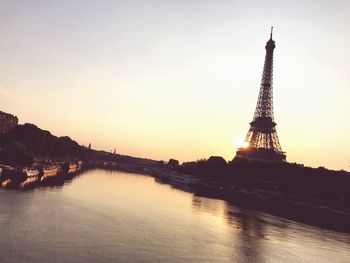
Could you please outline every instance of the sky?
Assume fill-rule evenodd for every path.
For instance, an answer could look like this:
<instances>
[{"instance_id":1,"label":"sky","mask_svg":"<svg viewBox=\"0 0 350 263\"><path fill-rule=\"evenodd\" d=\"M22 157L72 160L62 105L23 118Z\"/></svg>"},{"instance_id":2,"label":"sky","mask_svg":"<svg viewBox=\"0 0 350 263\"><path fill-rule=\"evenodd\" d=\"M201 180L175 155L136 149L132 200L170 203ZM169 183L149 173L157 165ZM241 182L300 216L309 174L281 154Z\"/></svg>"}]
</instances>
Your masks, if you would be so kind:
<instances>
[{"instance_id":1,"label":"sky","mask_svg":"<svg viewBox=\"0 0 350 263\"><path fill-rule=\"evenodd\" d=\"M274 26L274 39L276 43L274 54L274 106L276 127L282 148L287 154L287 160L315 167L324 166L329 168L350 170L350 51L350 1L268 1L200 0L108 1L69 0L52 1L0 0L0 110L17 115L21 123L32 123L58 136L67 135L84 145L91 143L93 148L110 151L116 147L118 153L163 160L174 158L182 162L218 155L232 161L239 140L245 137L253 117L258 95L265 54L264 46L269 37L270 26Z\"/></svg>"}]
</instances>

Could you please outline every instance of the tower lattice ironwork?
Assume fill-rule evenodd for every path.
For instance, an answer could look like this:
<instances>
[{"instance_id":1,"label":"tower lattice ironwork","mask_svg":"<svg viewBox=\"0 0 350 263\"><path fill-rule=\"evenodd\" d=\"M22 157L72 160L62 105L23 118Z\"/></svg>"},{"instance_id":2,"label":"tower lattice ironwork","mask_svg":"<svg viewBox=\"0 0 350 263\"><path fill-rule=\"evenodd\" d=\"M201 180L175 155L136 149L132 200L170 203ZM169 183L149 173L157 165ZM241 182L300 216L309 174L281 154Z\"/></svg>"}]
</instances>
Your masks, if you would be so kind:
<instances>
[{"instance_id":1,"label":"tower lattice ironwork","mask_svg":"<svg viewBox=\"0 0 350 263\"><path fill-rule=\"evenodd\" d=\"M265 46L266 52L264 66L259 94L259 95L253 120L250 124L250 128L245 139L245 147L238 148L236 154L236 158L240 158L253 160L281 162L286 161L286 154L282 151L276 131L273 113L273 91L272 87L273 77L273 53L275 46L275 42L272 38L272 32L273 28L271 26L271 31L270 38Z\"/></svg>"}]
</instances>

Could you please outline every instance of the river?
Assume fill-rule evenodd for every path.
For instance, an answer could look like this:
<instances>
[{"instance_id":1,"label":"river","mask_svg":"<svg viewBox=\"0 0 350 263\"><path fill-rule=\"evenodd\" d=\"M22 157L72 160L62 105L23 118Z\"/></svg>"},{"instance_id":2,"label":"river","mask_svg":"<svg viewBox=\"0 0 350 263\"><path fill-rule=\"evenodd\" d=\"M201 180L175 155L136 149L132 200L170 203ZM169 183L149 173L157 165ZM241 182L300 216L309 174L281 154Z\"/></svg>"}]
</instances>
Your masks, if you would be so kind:
<instances>
[{"instance_id":1,"label":"river","mask_svg":"<svg viewBox=\"0 0 350 263\"><path fill-rule=\"evenodd\" d=\"M157 183L151 176L101 170L91 170L83 173L60 187L47 187L23 192L7 190L0 190L0 263L13 262L136 262L350 262L350 235L307 225L259 212L230 205L225 201L195 196L191 193L176 189L166 184Z\"/></svg>"}]
</instances>

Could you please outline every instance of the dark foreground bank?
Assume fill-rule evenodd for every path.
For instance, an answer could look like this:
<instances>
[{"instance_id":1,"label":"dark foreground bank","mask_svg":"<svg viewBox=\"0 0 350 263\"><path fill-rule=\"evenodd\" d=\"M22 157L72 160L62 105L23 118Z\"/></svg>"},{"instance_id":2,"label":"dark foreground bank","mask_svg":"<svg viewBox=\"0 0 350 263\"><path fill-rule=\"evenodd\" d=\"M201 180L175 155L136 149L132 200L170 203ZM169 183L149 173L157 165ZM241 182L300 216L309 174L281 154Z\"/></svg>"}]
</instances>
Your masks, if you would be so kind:
<instances>
[{"instance_id":1,"label":"dark foreground bank","mask_svg":"<svg viewBox=\"0 0 350 263\"><path fill-rule=\"evenodd\" d=\"M197 193L227 200L233 203L267 211L271 213L316 225L342 231L350 232L350 174L345 171L334 171L321 167L317 169L289 163L274 163L252 162L239 160L227 163L220 157L212 157L208 159L179 166L175 169L182 173L194 175L198 178L200 183L196 189Z\"/></svg>"}]
</instances>

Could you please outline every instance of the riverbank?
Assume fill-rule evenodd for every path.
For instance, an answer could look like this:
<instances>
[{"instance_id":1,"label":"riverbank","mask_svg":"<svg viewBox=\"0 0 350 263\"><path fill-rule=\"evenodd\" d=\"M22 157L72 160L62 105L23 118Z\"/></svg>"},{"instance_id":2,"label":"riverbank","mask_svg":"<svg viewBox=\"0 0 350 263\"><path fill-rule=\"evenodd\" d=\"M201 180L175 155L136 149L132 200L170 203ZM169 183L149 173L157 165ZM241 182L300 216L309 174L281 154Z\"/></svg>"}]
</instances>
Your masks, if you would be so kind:
<instances>
[{"instance_id":1,"label":"riverbank","mask_svg":"<svg viewBox=\"0 0 350 263\"><path fill-rule=\"evenodd\" d=\"M146 168L142 172L151 176L159 180L163 183L167 183L176 188L185 188L186 191L190 191L197 195L211 198L215 198L227 201L237 206L245 207L266 212L297 221L324 228L350 233L350 205L347 199L343 197L338 200L336 199L318 198L312 195L308 196L292 193L287 193L279 189L276 182L256 178L255 176L249 176L244 180L234 179L229 175L218 175L214 178L175 172L177 177L181 176L189 180L172 180L174 176L174 171L164 168ZM140 174L140 168L136 171ZM131 171L129 166L128 172ZM261 181L265 181L263 185Z\"/></svg>"},{"instance_id":2,"label":"riverbank","mask_svg":"<svg viewBox=\"0 0 350 263\"><path fill-rule=\"evenodd\" d=\"M194 191L196 195L214 198L218 198L229 202L235 205L249 208L270 213L279 216L320 227L350 233L350 206L347 204L345 205L313 198L309 198L296 195L284 195L278 192L268 191L257 188L246 188L232 184L228 185L221 182L213 181L202 181L195 187Z\"/></svg>"},{"instance_id":3,"label":"riverbank","mask_svg":"<svg viewBox=\"0 0 350 263\"><path fill-rule=\"evenodd\" d=\"M0 164L0 186L1 188L17 190L28 190L33 189L37 187L52 185L63 185L65 180L70 180L84 169L82 161L70 161L68 162L54 162L36 163L29 167L19 168L21 167L12 167L8 165Z\"/></svg>"},{"instance_id":4,"label":"riverbank","mask_svg":"<svg viewBox=\"0 0 350 263\"><path fill-rule=\"evenodd\" d=\"M41 180L42 176L40 177L27 187L21 190L29 190L37 187L50 186L62 186L66 180L70 180L84 170L98 169L122 171L132 173L142 174L154 177L158 182L165 183L179 189L192 192L196 195L211 198L221 199L240 207L244 207L265 212L304 223L334 230L350 233L350 205L346 202L341 203L326 201L321 199L292 194L284 194L277 190L267 190L262 188L244 185L238 181L232 183L232 176L224 175L220 175L215 178L197 176L183 173L172 170L165 166L157 167L137 165L133 165L129 163L119 163L99 162L93 164L86 163L78 169L59 173L53 176L49 176L45 180ZM2 187L5 188L20 189L21 182L18 182L15 187L12 183L11 187ZM0 176L2 184L6 180L4 176ZM22 182L28 179L23 177Z\"/></svg>"}]
</instances>

